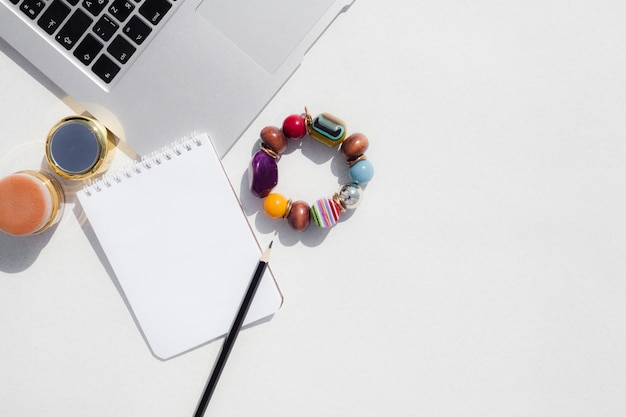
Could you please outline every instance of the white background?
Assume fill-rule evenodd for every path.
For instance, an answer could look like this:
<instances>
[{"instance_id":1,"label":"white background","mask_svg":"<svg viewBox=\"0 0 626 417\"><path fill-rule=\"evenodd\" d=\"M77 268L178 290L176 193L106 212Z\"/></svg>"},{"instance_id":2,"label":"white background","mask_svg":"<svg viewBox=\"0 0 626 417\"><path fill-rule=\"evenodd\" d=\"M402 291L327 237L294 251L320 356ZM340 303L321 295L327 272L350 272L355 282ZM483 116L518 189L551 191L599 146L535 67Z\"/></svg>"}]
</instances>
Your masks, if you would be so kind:
<instances>
[{"instance_id":1,"label":"white background","mask_svg":"<svg viewBox=\"0 0 626 417\"><path fill-rule=\"evenodd\" d=\"M302 65L223 160L261 245L274 241L271 266L286 299L274 320L241 333L207 413L214 416L496 416L623 416L626 412L626 283L626 191L626 47L626 3L619 1L357 1L347 14L340 16L308 54ZM92 247L71 200L57 228L31 239L0 236L0 414L13 417L32 416L191 416L221 344L213 343L164 363L152 357L123 302ZM349 132L363 131L372 141L368 154L377 171L359 208L328 233L315 228L296 235L285 222L270 220L260 211L260 201L247 193L246 169L263 126L280 124L288 114L301 112L305 104L315 113L326 111L345 119ZM0 175L41 166L46 132L58 119L73 112L56 92L43 87L38 73L21 69L18 58L2 43L6 55L0 55ZM346 171L333 151L307 141L301 150L292 146L280 163L279 192L310 201L335 192Z\"/></svg>"}]
</instances>

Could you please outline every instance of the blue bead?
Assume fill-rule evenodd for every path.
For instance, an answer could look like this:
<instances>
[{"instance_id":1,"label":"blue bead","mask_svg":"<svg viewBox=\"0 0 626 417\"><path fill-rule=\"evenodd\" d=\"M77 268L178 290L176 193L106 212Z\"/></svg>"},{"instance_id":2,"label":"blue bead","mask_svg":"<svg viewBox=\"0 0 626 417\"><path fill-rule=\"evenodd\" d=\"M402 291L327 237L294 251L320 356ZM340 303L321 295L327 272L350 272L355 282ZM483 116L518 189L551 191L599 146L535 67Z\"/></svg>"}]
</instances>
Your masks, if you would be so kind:
<instances>
[{"instance_id":1,"label":"blue bead","mask_svg":"<svg viewBox=\"0 0 626 417\"><path fill-rule=\"evenodd\" d=\"M369 182L373 177L374 173L374 169L372 164L367 160L359 161L349 168L349 175L352 181L358 184L365 184Z\"/></svg>"}]
</instances>

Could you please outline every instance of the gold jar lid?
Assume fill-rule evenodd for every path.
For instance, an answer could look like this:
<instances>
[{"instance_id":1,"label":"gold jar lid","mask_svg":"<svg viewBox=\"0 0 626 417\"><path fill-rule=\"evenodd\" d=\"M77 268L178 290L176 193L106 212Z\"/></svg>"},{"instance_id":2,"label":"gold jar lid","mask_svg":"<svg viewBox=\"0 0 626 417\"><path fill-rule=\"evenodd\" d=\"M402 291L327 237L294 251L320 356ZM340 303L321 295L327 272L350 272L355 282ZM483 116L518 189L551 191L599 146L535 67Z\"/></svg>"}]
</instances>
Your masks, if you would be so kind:
<instances>
[{"instance_id":1,"label":"gold jar lid","mask_svg":"<svg viewBox=\"0 0 626 417\"><path fill-rule=\"evenodd\" d=\"M108 153L114 148L110 132L98 121L90 117L77 115L64 118L52 127L46 141L46 158L51 168L61 177L74 180L86 178L97 173L104 166Z\"/></svg>"}]
</instances>

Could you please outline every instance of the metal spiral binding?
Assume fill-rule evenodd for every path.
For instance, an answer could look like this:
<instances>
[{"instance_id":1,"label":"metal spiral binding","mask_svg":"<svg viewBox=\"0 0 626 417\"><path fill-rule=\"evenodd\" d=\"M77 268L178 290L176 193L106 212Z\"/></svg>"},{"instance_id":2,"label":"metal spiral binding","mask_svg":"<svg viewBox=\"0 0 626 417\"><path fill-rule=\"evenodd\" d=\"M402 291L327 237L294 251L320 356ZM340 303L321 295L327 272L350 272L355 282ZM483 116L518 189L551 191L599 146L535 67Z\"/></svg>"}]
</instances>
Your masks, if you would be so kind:
<instances>
[{"instance_id":1,"label":"metal spiral binding","mask_svg":"<svg viewBox=\"0 0 626 417\"><path fill-rule=\"evenodd\" d=\"M91 196L93 193L100 192L105 188L110 188L116 183L120 183L127 179L131 178L153 168L186 152L190 151L195 147L202 146L202 142L199 136L195 133L190 136L181 139L168 146L164 147L160 150L153 153L120 169L120 170L105 174L82 187L86 196Z\"/></svg>"}]
</instances>

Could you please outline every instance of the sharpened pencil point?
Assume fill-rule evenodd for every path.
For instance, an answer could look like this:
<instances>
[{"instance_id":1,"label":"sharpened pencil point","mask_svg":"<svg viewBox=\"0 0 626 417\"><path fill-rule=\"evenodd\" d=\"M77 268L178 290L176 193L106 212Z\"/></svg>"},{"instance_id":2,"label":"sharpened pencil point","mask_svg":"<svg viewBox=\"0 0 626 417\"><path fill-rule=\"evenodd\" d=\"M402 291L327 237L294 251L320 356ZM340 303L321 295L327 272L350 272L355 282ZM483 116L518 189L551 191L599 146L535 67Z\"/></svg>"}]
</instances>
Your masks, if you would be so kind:
<instances>
[{"instance_id":1,"label":"sharpened pencil point","mask_svg":"<svg viewBox=\"0 0 626 417\"><path fill-rule=\"evenodd\" d=\"M268 247L263 253L260 259L261 261L266 263L269 262L270 251L272 247L273 243L273 241L271 241Z\"/></svg>"}]
</instances>

